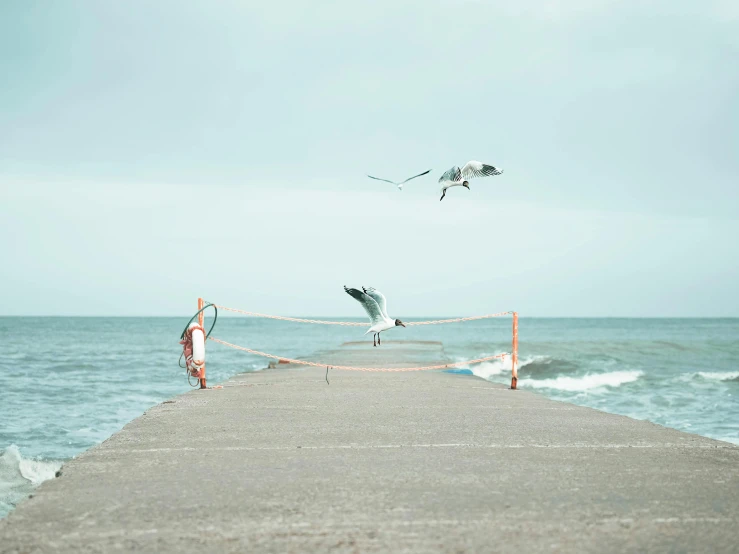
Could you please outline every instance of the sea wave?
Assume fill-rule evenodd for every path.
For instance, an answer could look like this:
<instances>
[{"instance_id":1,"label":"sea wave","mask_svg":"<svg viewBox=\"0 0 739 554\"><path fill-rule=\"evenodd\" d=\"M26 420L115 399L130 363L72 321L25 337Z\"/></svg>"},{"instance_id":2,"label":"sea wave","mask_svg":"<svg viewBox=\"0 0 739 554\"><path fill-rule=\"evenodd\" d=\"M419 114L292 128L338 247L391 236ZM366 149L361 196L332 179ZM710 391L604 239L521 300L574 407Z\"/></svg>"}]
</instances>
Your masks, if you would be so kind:
<instances>
[{"instance_id":1,"label":"sea wave","mask_svg":"<svg viewBox=\"0 0 739 554\"><path fill-rule=\"evenodd\" d=\"M28 496L35 487L47 480L54 478L57 472L62 467L62 462L55 460L41 460L23 457L17 446L9 445L0 456L0 517L4 517L19 501Z\"/></svg>"},{"instance_id":2,"label":"sea wave","mask_svg":"<svg viewBox=\"0 0 739 554\"><path fill-rule=\"evenodd\" d=\"M643 375L643 371L637 370L625 370L603 373L592 373L579 377L561 376L550 379L533 379L529 378L519 381L520 387L528 387L536 389L552 389L573 392L578 392L606 387L618 387L624 384L633 382L637 380Z\"/></svg>"},{"instance_id":3,"label":"sea wave","mask_svg":"<svg viewBox=\"0 0 739 554\"><path fill-rule=\"evenodd\" d=\"M569 361L545 355L533 355L519 358L518 363L518 368L519 374L564 373L574 371L579 369L577 365ZM511 359L509 354L503 359L498 359L469 366L460 366L460 369L466 369L475 375L484 379L510 373L511 369ZM479 355L485 357L491 355L489 352L484 352Z\"/></svg>"},{"instance_id":4,"label":"sea wave","mask_svg":"<svg viewBox=\"0 0 739 554\"><path fill-rule=\"evenodd\" d=\"M506 365L506 361L501 359L497 359L473 365L468 369L475 375L484 379L488 379L491 377L502 374L507 371L510 371L510 361Z\"/></svg>"},{"instance_id":5,"label":"sea wave","mask_svg":"<svg viewBox=\"0 0 739 554\"><path fill-rule=\"evenodd\" d=\"M533 355L519 358L517 367L520 374L528 375L532 374L553 373L557 374L571 372L580 369L575 363L546 355ZM482 378L487 379L498 375L510 373L511 369L511 359L509 355L505 357L507 358L494 360L471 366L469 370L475 375ZM491 354L486 352L479 355L483 357Z\"/></svg>"},{"instance_id":6,"label":"sea wave","mask_svg":"<svg viewBox=\"0 0 739 554\"><path fill-rule=\"evenodd\" d=\"M538 355L519 359L518 370L529 374L534 373L556 373L558 374L572 372L581 369L581 366L570 360L544 355Z\"/></svg>"},{"instance_id":7,"label":"sea wave","mask_svg":"<svg viewBox=\"0 0 739 554\"><path fill-rule=\"evenodd\" d=\"M734 372L698 372L694 374L705 379L723 381L739 381L739 370Z\"/></svg>"}]
</instances>

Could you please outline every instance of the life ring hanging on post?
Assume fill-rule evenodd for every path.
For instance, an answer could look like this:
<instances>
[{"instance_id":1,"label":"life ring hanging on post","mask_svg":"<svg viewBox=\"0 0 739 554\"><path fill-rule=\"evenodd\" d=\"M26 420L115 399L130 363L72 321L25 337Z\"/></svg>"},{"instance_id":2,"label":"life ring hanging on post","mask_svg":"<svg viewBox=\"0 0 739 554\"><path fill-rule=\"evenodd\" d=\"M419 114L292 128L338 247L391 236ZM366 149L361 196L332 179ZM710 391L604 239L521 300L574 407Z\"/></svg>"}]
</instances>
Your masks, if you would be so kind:
<instances>
[{"instance_id":1,"label":"life ring hanging on post","mask_svg":"<svg viewBox=\"0 0 739 554\"><path fill-rule=\"evenodd\" d=\"M198 312L191 318L181 336L180 344L183 344L183 354L189 382L191 377L197 379L195 386L199 383L201 389L206 389L205 358L205 341L212 331L217 320L217 308L209 303L206 305L201 297L198 300ZM206 335L203 325L203 314L204 310L212 306L215 311L213 324Z\"/></svg>"}]
</instances>

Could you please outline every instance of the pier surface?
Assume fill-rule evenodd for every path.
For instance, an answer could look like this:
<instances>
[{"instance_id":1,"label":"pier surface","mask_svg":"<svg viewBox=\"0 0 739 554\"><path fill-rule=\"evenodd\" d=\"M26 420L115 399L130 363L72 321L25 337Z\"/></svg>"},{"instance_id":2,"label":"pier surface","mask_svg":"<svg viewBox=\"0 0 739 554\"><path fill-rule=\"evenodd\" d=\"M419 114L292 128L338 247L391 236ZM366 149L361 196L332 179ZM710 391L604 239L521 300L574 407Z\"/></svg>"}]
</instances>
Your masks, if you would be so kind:
<instances>
[{"instance_id":1,"label":"pier surface","mask_svg":"<svg viewBox=\"0 0 739 554\"><path fill-rule=\"evenodd\" d=\"M317 551L358 552L536 552L565 551L735 552L739 541L739 447L620 416L558 402L524 390L512 391L474 377L441 372L385 373L330 371L326 382L324 369L280 365L275 369L235 376L221 389L190 392L152 408L108 440L64 465L61 477L45 483L0 524L0 552L294 552ZM331 363L358 365L416 365L444 358L442 344L386 341L379 348L351 343L329 354Z\"/></svg>"}]
</instances>

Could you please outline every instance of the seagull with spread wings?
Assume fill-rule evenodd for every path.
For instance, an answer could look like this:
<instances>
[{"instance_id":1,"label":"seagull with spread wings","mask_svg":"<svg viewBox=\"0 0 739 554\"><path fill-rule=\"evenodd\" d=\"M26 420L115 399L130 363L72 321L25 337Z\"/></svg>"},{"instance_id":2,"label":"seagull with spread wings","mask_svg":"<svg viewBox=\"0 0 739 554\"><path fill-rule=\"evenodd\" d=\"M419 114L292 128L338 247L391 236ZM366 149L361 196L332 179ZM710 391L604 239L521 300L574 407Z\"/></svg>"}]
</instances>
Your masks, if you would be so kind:
<instances>
[{"instance_id":1,"label":"seagull with spread wings","mask_svg":"<svg viewBox=\"0 0 739 554\"><path fill-rule=\"evenodd\" d=\"M380 333L397 326L407 327L404 323L398 319L391 319L387 314L386 300L383 294L372 287L366 288L364 287L360 290L344 286L344 290L361 304L367 313L370 319L371 327L365 334L372 332L374 346L381 344L380 337Z\"/></svg>"},{"instance_id":2,"label":"seagull with spread wings","mask_svg":"<svg viewBox=\"0 0 739 554\"><path fill-rule=\"evenodd\" d=\"M503 170L475 160L469 162L461 169L457 166L452 167L440 177L439 182L443 184L440 201L444 199L447 189L456 186L462 186L470 190L468 179L490 176L499 175L504 172Z\"/></svg>"},{"instance_id":3,"label":"seagull with spread wings","mask_svg":"<svg viewBox=\"0 0 739 554\"><path fill-rule=\"evenodd\" d=\"M400 182L396 182L389 180L368 175L368 177L372 179L387 182L396 185L401 192L404 184L411 180L424 175L428 174L431 170L430 168L429 170L409 178L404 181Z\"/></svg>"}]
</instances>

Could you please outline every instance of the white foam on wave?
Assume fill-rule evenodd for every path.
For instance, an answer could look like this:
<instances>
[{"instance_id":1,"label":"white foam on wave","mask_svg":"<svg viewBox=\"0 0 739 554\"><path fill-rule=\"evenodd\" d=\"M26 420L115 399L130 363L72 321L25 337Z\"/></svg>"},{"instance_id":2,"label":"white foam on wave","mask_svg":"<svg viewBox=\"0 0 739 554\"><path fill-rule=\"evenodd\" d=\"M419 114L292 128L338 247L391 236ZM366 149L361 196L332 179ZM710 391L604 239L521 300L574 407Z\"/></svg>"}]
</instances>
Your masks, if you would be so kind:
<instances>
[{"instance_id":1,"label":"white foam on wave","mask_svg":"<svg viewBox=\"0 0 739 554\"><path fill-rule=\"evenodd\" d=\"M698 372L695 374L705 379L722 381L739 380L739 370L734 372Z\"/></svg>"},{"instance_id":2,"label":"white foam on wave","mask_svg":"<svg viewBox=\"0 0 739 554\"><path fill-rule=\"evenodd\" d=\"M488 379L493 376L499 375L505 372L510 372L510 361L506 365L506 360L496 359L490 361L472 365L469 369L475 375L484 379Z\"/></svg>"},{"instance_id":3,"label":"white foam on wave","mask_svg":"<svg viewBox=\"0 0 739 554\"><path fill-rule=\"evenodd\" d=\"M23 457L16 445L9 445L0 456L0 517L4 516L16 503L30 494L33 488L45 481L54 478L57 471L62 467L62 462L54 460L40 460Z\"/></svg>"},{"instance_id":4,"label":"white foam on wave","mask_svg":"<svg viewBox=\"0 0 739 554\"><path fill-rule=\"evenodd\" d=\"M618 387L624 384L636 381L643 375L643 371L637 370L625 370L603 373L597 373L589 374L579 377L562 376L550 379L524 379L519 381L520 387L528 387L536 389L552 389L573 392L578 392L606 387Z\"/></svg>"},{"instance_id":5,"label":"white foam on wave","mask_svg":"<svg viewBox=\"0 0 739 554\"><path fill-rule=\"evenodd\" d=\"M474 375L488 380L491 378L499 375L510 374L511 370L511 357L507 355L505 359L497 359L473 365L464 369L469 369ZM519 359L518 368L519 372L528 365L535 362L546 362L551 359L547 356L538 356L530 356ZM483 354L482 357L489 355L490 354Z\"/></svg>"}]
</instances>

